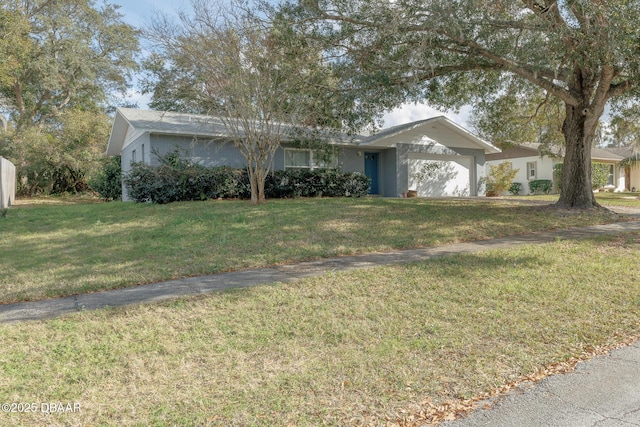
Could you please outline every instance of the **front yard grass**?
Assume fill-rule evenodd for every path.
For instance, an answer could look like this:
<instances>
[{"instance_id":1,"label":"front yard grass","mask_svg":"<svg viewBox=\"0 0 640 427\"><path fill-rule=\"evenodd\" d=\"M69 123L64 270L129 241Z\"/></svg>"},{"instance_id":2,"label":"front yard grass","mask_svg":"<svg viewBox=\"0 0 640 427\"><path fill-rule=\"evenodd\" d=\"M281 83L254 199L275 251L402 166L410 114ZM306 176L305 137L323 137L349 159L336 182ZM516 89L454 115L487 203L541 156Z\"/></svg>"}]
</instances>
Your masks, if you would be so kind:
<instances>
[{"instance_id":1,"label":"front yard grass","mask_svg":"<svg viewBox=\"0 0 640 427\"><path fill-rule=\"evenodd\" d=\"M640 273L637 256L640 250L640 233L578 241L565 241L435 259L424 262L337 273L289 284L278 284L154 304L80 313L53 320L0 326L0 402L42 402L79 403L80 413L0 413L0 425L203 426L280 426L357 425L390 426L449 400L466 399L539 372L542 366L565 362L640 333ZM195 209L179 206L132 206L125 223L143 224L144 217L174 228L181 215ZM297 208L296 219L308 209L302 201L256 209L232 204L237 216L270 217ZM353 210L377 210L381 201L356 201L337 204L349 213L341 217L346 231L352 229ZM422 210L446 210L446 205L396 203L396 210L414 211L420 218L430 218ZM104 213L100 216L105 232L119 226ZM505 208L475 204L474 211L502 212ZM69 231L82 220L77 214L62 229ZM380 228L371 230L372 245L381 244L374 236L388 231ZM103 209L121 214L122 208L107 205ZM173 208L181 213L160 221ZM484 220L479 232L490 234ZM316 224L335 223L329 217ZM215 211L221 207L201 205Z\"/></svg>"},{"instance_id":2,"label":"front yard grass","mask_svg":"<svg viewBox=\"0 0 640 427\"><path fill-rule=\"evenodd\" d=\"M619 221L620 216L604 213L568 213L505 201L477 199L453 200L364 198L360 199L313 199L271 200L259 207L244 201L218 201L179 203L159 205L114 202L110 203L74 203L21 204L10 209L7 216L0 219L0 269L2 273L0 303L40 299L116 288L182 277L215 273L332 256L443 244L453 242L478 240L537 231Z\"/></svg>"},{"instance_id":3,"label":"front yard grass","mask_svg":"<svg viewBox=\"0 0 640 427\"><path fill-rule=\"evenodd\" d=\"M640 209L640 200L639 193L623 192L625 193L617 192L619 193L607 192L594 192L597 202L604 206L617 207L623 207L636 208ZM559 197L557 194L552 194L548 195L539 195L517 196L509 196L506 198L513 200L521 200L519 201L529 200L542 201L552 203L557 201Z\"/></svg>"}]
</instances>

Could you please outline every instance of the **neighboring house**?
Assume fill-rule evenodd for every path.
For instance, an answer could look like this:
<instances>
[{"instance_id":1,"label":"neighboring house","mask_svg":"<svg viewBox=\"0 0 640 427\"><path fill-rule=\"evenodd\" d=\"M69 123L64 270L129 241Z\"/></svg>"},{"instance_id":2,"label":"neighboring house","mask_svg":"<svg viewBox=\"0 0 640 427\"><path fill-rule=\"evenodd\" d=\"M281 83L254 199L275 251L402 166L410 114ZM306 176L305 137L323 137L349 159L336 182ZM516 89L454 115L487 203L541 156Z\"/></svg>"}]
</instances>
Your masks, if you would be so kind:
<instances>
[{"instance_id":1,"label":"neighboring house","mask_svg":"<svg viewBox=\"0 0 640 427\"><path fill-rule=\"evenodd\" d=\"M628 147L607 148L607 150L619 156L623 157L623 159L620 163L620 174L624 176L624 189L627 191L634 191L632 192L640 191L640 149L636 147Z\"/></svg>"},{"instance_id":2,"label":"neighboring house","mask_svg":"<svg viewBox=\"0 0 640 427\"><path fill-rule=\"evenodd\" d=\"M520 195L529 195L529 182L533 180L551 180L554 184L554 193L558 188L553 172L556 164L563 163L562 155L554 155L541 154L540 149L541 144L530 144L518 144L504 149L499 153L486 155L487 165L497 165L506 161L511 163L512 169L519 169L514 181L522 184ZM605 189L616 191L624 191L629 189L630 178L625 176L625 169L623 165L624 157L607 149L593 148L591 157L593 163L603 163L609 165L610 170L609 181ZM636 179L640 178L638 173ZM640 188L639 184L636 188Z\"/></svg>"},{"instance_id":3,"label":"neighboring house","mask_svg":"<svg viewBox=\"0 0 640 427\"><path fill-rule=\"evenodd\" d=\"M0 156L0 208L7 208L15 202L16 180L16 172L15 165L6 159Z\"/></svg>"},{"instance_id":4,"label":"neighboring house","mask_svg":"<svg viewBox=\"0 0 640 427\"><path fill-rule=\"evenodd\" d=\"M477 137L445 117L441 116L389 128L371 136L359 136L327 141L334 149L334 158L330 166L349 172L362 172L371 179L371 194L389 197L398 197L409 190L416 190L419 196L469 196L484 195L484 189L477 184L485 175L485 155L489 153L499 153L499 149ZM132 162L142 162L153 165L157 165L157 157L173 150L178 146L194 161L205 166L228 166L242 168L247 164L240 152L232 143L222 122L214 117L177 113L118 108L107 147L107 156L121 155L123 173L127 173ZM316 161L313 150L296 147L291 141L284 140L274 159L274 169L326 167L327 163ZM434 164L434 173L419 183L415 180L416 172L426 164ZM123 200L129 199L123 186Z\"/></svg>"}]
</instances>

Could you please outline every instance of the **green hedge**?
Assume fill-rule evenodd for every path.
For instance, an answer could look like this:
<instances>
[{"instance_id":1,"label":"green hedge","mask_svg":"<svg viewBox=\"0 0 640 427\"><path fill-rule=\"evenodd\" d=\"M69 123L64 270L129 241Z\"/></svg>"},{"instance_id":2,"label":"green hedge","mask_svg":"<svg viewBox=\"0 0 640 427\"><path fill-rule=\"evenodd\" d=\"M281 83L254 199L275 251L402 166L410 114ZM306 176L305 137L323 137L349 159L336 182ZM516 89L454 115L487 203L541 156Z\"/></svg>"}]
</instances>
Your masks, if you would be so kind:
<instances>
[{"instance_id":1,"label":"green hedge","mask_svg":"<svg viewBox=\"0 0 640 427\"><path fill-rule=\"evenodd\" d=\"M130 171L124 176L123 181L131 198L139 202L150 202L162 204L177 201L186 201L224 198L249 199L251 194L249 178L246 170L223 167L204 167L181 158L176 151L163 156L159 156L160 166L156 167L141 163L133 163ZM316 197L361 197L368 193L371 181L362 173L350 173L327 169L308 170L302 169L292 169L284 171L276 171L269 174L265 182L265 197L271 198Z\"/></svg>"},{"instance_id":2,"label":"green hedge","mask_svg":"<svg viewBox=\"0 0 640 427\"><path fill-rule=\"evenodd\" d=\"M533 194L540 194L538 193L549 194L551 191L553 186L551 180L542 179L540 180L535 180L529 181L529 192Z\"/></svg>"},{"instance_id":3,"label":"green hedge","mask_svg":"<svg viewBox=\"0 0 640 427\"><path fill-rule=\"evenodd\" d=\"M113 156L115 157L106 158L101 161L102 163L99 173L89 181L89 186L95 191L105 200L117 200L121 198L122 189L121 158L120 156Z\"/></svg>"},{"instance_id":4,"label":"green hedge","mask_svg":"<svg viewBox=\"0 0 640 427\"><path fill-rule=\"evenodd\" d=\"M522 186L523 185L519 182L513 182L510 186L508 190L514 196L519 194L521 190Z\"/></svg>"}]
</instances>

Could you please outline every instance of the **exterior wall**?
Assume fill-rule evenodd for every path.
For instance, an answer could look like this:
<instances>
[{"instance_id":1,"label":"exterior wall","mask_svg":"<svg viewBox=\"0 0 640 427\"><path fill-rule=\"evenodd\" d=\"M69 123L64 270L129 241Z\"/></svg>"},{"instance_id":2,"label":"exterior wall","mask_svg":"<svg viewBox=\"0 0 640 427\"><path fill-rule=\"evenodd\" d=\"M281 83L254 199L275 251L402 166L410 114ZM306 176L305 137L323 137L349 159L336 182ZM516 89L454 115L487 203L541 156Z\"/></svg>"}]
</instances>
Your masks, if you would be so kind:
<instances>
[{"instance_id":1,"label":"exterior wall","mask_svg":"<svg viewBox=\"0 0 640 427\"><path fill-rule=\"evenodd\" d=\"M338 165L340 169L346 172L355 172L364 173L364 162L363 149L359 148L344 147L340 147L339 150L338 161Z\"/></svg>"},{"instance_id":2,"label":"exterior wall","mask_svg":"<svg viewBox=\"0 0 640 427\"><path fill-rule=\"evenodd\" d=\"M440 190L429 189L428 185L422 185L422 194L429 196L474 196L483 195L483 189L478 187L478 179L484 176L484 168L485 158L484 151L480 149L468 149L462 148L450 149L440 144L431 143L429 144L397 144L396 174L397 178L396 184L398 193L405 193L413 183L411 177L415 172L411 167L418 167L424 163L412 161L416 160L438 162L442 167L443 173L434 184Z\"/></svg>"},{"instance_id":3,"label":"exterior wall","mask_svg":"<svg viewBox=\"0 0 640 427\"><path fill-rule=\"evenodd\" d=\"M284 153L284 149L283 147L279 147L276 151L274 155L273 164L273 170L282 170L285 168Z\"/></svg>"},{"instance_id":4,"label":"exterior wall","mask_svg":"<svg viewBox=\"0 0 640 427\"><path fill-rule=\"evenodd\" d=\"M141 161L142 153L142 146L145 145L145 161L148 162L150 157L147 153L147 146L149 154L151 151L150 137L148 133L137 134L136 139L134 139L121 150L121 167L123 175L127 173L131 169L131 165L134 161L133 156L134 150L136 154L136 161ZM125 201L131 200L128 195L125 185L123 183L122 188L122 200Z\"/></svg>"},{"instance_id":5,"label":"exterior wall","mask_svg":"<svg viewBox=\"0 0 640 427\"><path fill-rule=\"evenodd\" d=\"M553 170L555 164L563 162L561 159L553 159L547 156L542 157L538 156L523 157L503 160L493 160L487 161L486 172L488 174L490 169L489 165L497 166L505 161L511 163L513 169L518 169L514 182L522 183L520 195L529 195L529 181L535 179L533 178L529 179L527 172L527 163L532 162L537 162L536 180L545 179L554 181ZM557 192L557 184L554 182L554 192Z\"/></svg>"},{"instance_id":6,"label":"exterior wall","mask_svg":"<svg viewBox=\"0 0 640 427\"><path fill-rule=\"evenodd\" d=\"M630 176L629 189L632 191L640 191L640 163L636 163L635 165L631 166L630 171Z\"/></svg>"},{"instance_id":7,"label":"exterior wall","mask_svg":"<svg viewBox=\"0 0 640 427\"><path fill-rule=\"evenodd\" d=\"M16 172L14 164L0 156L0 208L7 208L15 203L16 179Z\"/></svg>"},{"instance_id":8,"label":"exterior wall","mask_svg":"<svg viewBox=\"0 0 640 427\"><path fill-rule=\"evenodd\" d=\"M352 172L365 173L364 160L364 152L375 152L380 154L378 171L379 189L379 195L386 197L397 197L396 170L396 148L391 148L382 150L368 147L363 147L337 146L337 165L340 170L347 172ZM282 148L278 150L274 159L274 170L284 169L284 151Z\"/></svg>"},{"instance_id":9,"label":"exterior wall","mask_svg":"<svg viewBox=\"0 0 640 427\"><path fill-rule=\"evenodd\" d=\"M145 145L145 162L149 163L151 147L149 134L143 133L124 147L121 153L121 164L123 173L129 171L131 163L135 161L142 161L142 146ZM133 159L134 150L136 154L136 160Z\"/></svg>"},{"instance_id":10,"label":"exterior wall","mask_svg":"<svg viewBox=\"0 0 640 427\"><path fill-rule=\"evenodd\" d=\"M396 160L397 150L393 148L381 152L380 157L380 161L381 195L387 197L399 197L397 178L397 165Z\"/></svg>"},{"instance_id":11,"label":"exterior wall","mask_svg":"<svg viewBox=\"0 0 640 427\"><path fill-rule=\"evenodd\" d=\"M486 177L487 162L485 153L483 152L476 154L474 160L476 175L475 181L476 183L476 196L480 196L484 197L486 194L486 186L482 184L485 181Z\"/></svg>"},{"instance_id":12,"label":"exterior wall","mask_svg":"<svg viewBox=\"0 0 640 427\"><path fill-rule=\"evenodd\" d=\"M162 156L178 148L188 157L194 162L206 167L223 166L229 166L237 168L242 168L246 166L246 162L244 157L232 142L206 139L198 139L197 137L160 135L151 134L151 145L153 152L149 152L151 155L148 163L154 166L158 166L158 155Z\"/></svg>"}]
</instances>

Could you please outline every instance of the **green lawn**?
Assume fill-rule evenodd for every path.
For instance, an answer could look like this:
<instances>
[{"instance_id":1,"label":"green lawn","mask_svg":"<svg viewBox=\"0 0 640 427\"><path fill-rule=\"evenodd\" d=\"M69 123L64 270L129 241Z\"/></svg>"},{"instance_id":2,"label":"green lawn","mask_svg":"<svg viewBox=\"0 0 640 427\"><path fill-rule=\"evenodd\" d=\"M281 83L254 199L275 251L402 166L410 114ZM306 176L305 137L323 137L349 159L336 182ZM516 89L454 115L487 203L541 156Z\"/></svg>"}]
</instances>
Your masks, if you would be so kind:
<instances>
[{"instance_id":1,"label":"green lawn","mask_svg":"<svg viewBox=\"0 0 640 427\"><path fill-rule=\"evenodd\" d=\"M132 426L313 426L324 425L419 426L423 422L400 422L422 412L433 413L442 402L459 402L540 372L544 366L564 362L640 334L640 233L615 237L554 243L448 257L417 263L330 274L313 279L183 299L165 303L80 313L53 320L0 326L0 402L60 402L80 405L79 414L0 413L0 426L59 425ZM345 211L340 222L347 224L355 211L379 210L382 205L429 219L440 211L451 213L446 202L362 201L272 203L262 209L234 203L166 206L100 206L102 227L95 225L96 213L86 207L85 216L60 212L48 222L41 218L33 229L58 229L59 241L76 226L84 230L72 238L107 235L107 230L146 228L144 219L162 223L165 228L178 227L178 220L226 209L227 216L261 218L283 215L294 209L311 214L310 205L327 205ZM480 220L479 232L486 236L500 223L511 231L522 231L510 208L480 204L472 210L504 215L495 221ZM371 229L371 246L381 245L386 227ZM25 222L34 212L15 209L8 217ZM300 227L301 248L310 234ZM31 248L53 244L34 241ZM287 232L270 231L284 240ZM345 226L345 230L360 230L355 225ZM329 217L315 224L333 223ZM255 231L248 222L236 221ZM117 224L122 213L125 225Z\"/></svg>"},{"instance_id":2,"label":"green lawn","mask_svg":"<svg viewBox=\"0 0 640 427\"><path fill-rule=\"evenodd\" d=\"M639 193L623 193L601 192L594 193L597 201L604 206L612 206L610 207L622 206L640 209L640 198ZM556 202L559 196L556 194L554 195L517 196L511 196L506 198L513 200L532 200L541 201Z\"/></svg>"},{"instance_id":3,"label":"green lawn","mask_svg":"<svg viewBox=\"0 0 640 427\"><path fill-rule=\"evenodd\" d=\"M604 213L577 213L559 212L547 207L484 199L467 200L394 199L365 198L361 199L314 199L272 200L259 207L244 201L221 201L178 203L163 205L124 203L55 203L56 199L48 199L49 203L22 202L9 210L6 217L0 217L0 268L3 278L0 288L0 303L37 299L123 287L180 277L207 274L331 256L435 245L454 242L484 239L507 235L617 221L621 217Z\"/></svg>"}]
</instances>

